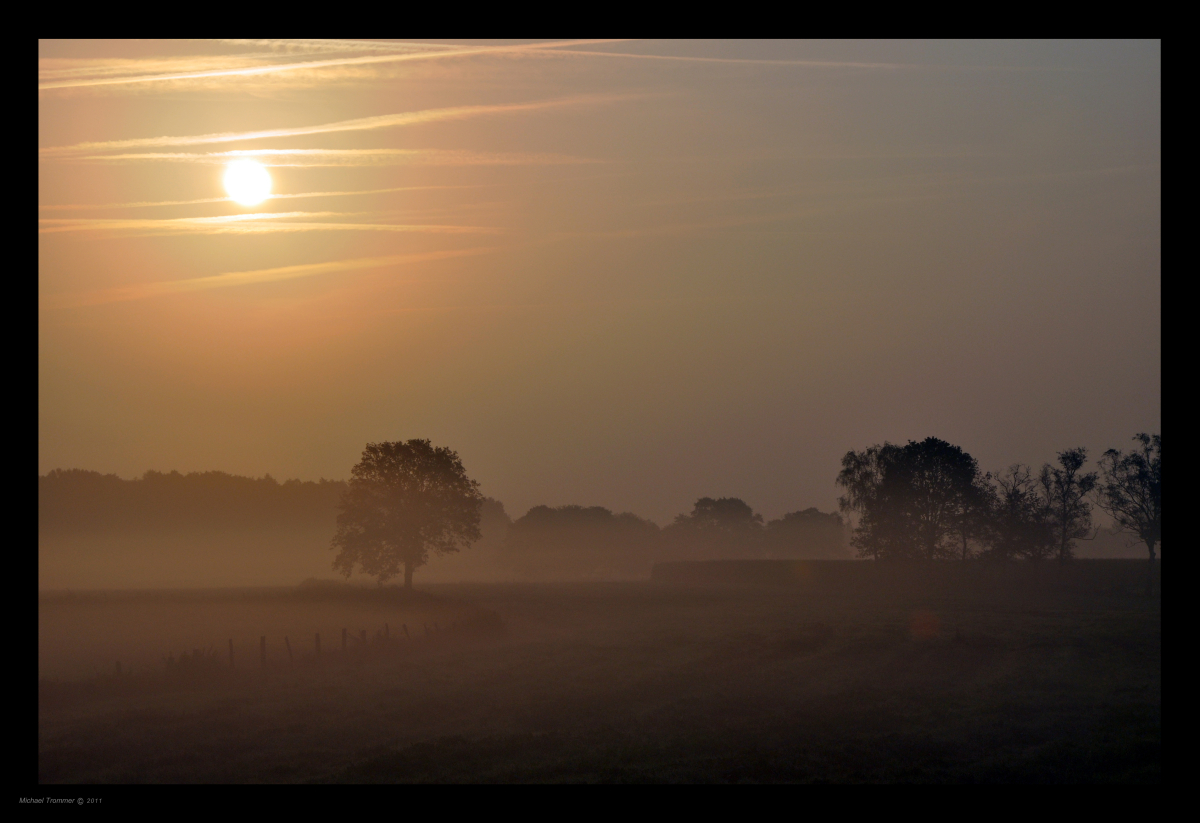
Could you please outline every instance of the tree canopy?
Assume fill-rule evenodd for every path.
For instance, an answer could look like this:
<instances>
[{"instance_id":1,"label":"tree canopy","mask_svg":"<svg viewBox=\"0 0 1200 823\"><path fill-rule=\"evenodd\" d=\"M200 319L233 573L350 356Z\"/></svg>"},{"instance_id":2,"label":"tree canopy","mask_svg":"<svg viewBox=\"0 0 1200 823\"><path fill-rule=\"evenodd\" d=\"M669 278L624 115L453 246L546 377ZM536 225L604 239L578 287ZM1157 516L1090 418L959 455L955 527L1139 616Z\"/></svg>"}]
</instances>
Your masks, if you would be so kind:
<instances>
[{"instance_id":1,"label":"tree canopy","mask_svg":"<svg viewBox=\"0 0 1200 823\"><path fill-rule=\"evenodd\" d=\"M1121 529L1134 535L1147 545L1150 562L1154 562L1156 546L1161 543L1161 436L1139 433L1133 438L1139 445L1128 453L1113 449L1106 451L1099 462L1103 480L1098 489L1098 505L1110 515Z\"/></svg>"},{"instance_id":2,"label":"tree canopy","mask_svg":"<svg viewBox=\"0 0 1200 823\"><path fill-rule=\"evenodd\" d=\"M659 538L659 529L656 524L630 513L615 514L605 507L570 505L552 507L541 505L532 508L523 516L514 521L508 532L503 551L505 564L529 577L578 576L634 576L648 573Z\"/></svg>"},{"instance_id":3,"label":"tree canopy","mask_svg":"<svg viewBox=\"0 0 1200 823\"><path fill-rule=\"evenodd\" d=\"M976 460L960 448L937 438L930 438L900 446L888 443L872 446L862 452L849 451L843 458L837 484L847 491L838 501L844 511L857 513L859 517L851 542L862 556L880 559L939 559L959 556L962 520L974 502L982 478Z\"/></svg>"},{"instance_id":4,"label":"tree canopy","mask_svg":"<svg viewBox=\"0 0 1200 823\"><path fill-rule=\"evenodd\" d=\"M382 583L396 576L403 566L406 588L411 588L413 570L429 561L429 555L455 552L481 539L480 512L483 499L476 482L468 477L458 455L449 448L432 446L429 440L412 439L405 442L368 443L359 462L352 470L352 476L341 502L332 547L338 550L333 567L348 577L356 566Z\"/></svg>"},{"instance_id":5,"label":"tree canopy","mask_svg":"<svg viewBox=\"0 0 1200 823\"><path fill-rule=\"evenodd\" d=\"M1015 464L993 476L995 489L986 549L981 554L988 559L1006 560L1013 559L1040 560L1048 558L1054 553L1057 543L1054 523L1039 484L1039 479L1026 464Z\"/></svg>"},{"instance_id":6,"label":"tree canopy","mask_svg":"<svg viewBox=\"0 0 1200 823\"><path fill-rule=\"evenodd\" d=\"M1059 466L1044 465L1039 476L1039 483L1048 518L1053 525L1056 551L1059 560L1066 560L1073 556L1074 540L1088 537L1092 527L1090 495L1096 488L1098 475L1094 472L1081 472L1082 467L1087 462L1087 451L1083 448L1073 448L1058 453Z\"/></svg>"},{"instance_id":7,"label":"tree canopy","mask_svg":"<svg viewBox=\"0 0 1200 823\"><path fill-rule=\"evenodd\" d=\"M845 545L845 524L838 513L824 513L813 507L804 510L786 513L781 518L767 522L764 542L769 556L820 559L839 559L848 557Z\"/></svg>"},{"instance_id":8,"label":"tree canopy","mask_svg":"<svg viewBox=\"0 0 1200 823\"><path fill-rule=\"evenodd\" d=\"M756 554L761 548L764 527L762 515L754 512L750 506L739 498L717 498L703 497L696 501L691 512L677 515L672 523L664 529L664 539L678 551L695 552L711 557L723 557L740 554Z\"/></svg>"}]
</instances>

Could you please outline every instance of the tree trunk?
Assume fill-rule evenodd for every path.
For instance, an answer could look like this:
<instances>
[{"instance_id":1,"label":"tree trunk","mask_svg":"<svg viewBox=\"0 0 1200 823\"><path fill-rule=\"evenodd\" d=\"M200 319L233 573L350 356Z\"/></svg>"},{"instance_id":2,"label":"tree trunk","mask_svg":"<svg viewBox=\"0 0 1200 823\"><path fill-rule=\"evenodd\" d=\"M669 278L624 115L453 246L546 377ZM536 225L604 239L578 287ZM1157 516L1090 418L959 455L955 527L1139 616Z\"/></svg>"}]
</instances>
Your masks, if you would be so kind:
<instances>
[{"instance_id":1,"label":"tree trunk","mask_svg":"<svg viewBox=\"0 0 1200 823\"><path fill-rule=\"evenodd\" d=\"M408 591L412 589L412 578L414 567L410 561L405 561L405 587Z\"/></svg>"}]
</instances>

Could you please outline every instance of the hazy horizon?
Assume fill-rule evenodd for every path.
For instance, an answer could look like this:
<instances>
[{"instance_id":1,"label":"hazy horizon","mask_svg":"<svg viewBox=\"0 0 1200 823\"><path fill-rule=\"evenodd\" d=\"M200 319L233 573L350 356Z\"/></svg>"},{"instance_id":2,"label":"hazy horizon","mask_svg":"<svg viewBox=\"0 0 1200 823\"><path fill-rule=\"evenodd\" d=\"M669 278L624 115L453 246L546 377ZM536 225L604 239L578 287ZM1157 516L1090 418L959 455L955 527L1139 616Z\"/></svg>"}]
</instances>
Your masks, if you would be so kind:
<instances>
[{"instance_id":1,"label":"hazy horizon","mask_svg":"<svg viewBox=\"0 0 1200 823\"><path fill-rule=\"evenodd\" d=\"M455 783L1152 784L1161 783L1161 41L439 40L39 40L37 762L21 804L112 805L109 790L81 795L78 785Z\"/></svg>"},{"instance_id":2,"label":"hazy horizon","mask_svg":"<svg viewBox=\"0 0 1200 823\"><path fill-rule=\"evenodd\" d=\"M769 519L803 507L835 511L841 455L874 443L942 438L970 452L984 469L1049 462L1063 448L1128 448L1133 433L1161 429L1161 48L1159 42L770 42L606 41L426 43L299 41L40 41L39 46L39 473L73 467L132 477L151 470L345 480L367 442L424 438L457 451L471 476L516 516L534 505L593 504L667 523L701 496L743 498ZM248 208L227 199L221 176L231 157L254 157L271 171L274 197Z\"/></svg>"}]
</instances>

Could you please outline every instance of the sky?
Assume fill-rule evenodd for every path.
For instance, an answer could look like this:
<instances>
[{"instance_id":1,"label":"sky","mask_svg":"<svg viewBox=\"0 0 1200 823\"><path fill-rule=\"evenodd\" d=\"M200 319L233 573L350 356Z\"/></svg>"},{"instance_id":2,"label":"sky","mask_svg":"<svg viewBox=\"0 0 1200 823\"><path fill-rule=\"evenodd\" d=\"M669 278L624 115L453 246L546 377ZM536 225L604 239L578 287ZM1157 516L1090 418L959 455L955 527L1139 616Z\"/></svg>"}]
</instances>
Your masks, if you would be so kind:
<instances>
[{"instance_id":1,"label":"sky","mask_svg":"<svg viewBox=\"0 0 1200 823\"><path fill-rule=\"evenodd\" d=\"M841 455L877 443L938 437L965 448L986 469L1047 462L1065 448L1128 448L1135 432L1161 430L1161 48L1159 42L823 41L69 41L39 42L38 172L39 472L74 467L133 477L151 469L345 480L367 442L421 438L455 449L480 487L517 517L533 505L599 505L667 523L701 496L741 498L769 518L812 506L834 510ZM222 182L228 163L241 158L267 167L273 195L254 207L231 201Z\"/></svg>"}]
</instances>

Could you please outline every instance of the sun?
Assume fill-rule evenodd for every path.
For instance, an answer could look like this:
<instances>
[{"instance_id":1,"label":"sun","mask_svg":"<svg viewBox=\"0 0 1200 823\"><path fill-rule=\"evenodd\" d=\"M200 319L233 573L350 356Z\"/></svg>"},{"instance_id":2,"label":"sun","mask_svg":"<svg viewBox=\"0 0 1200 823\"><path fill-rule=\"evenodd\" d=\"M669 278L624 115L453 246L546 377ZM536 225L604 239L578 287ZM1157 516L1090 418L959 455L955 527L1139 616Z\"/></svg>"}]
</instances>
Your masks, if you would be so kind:
<instances>
[{"instance_id":1,"label":"sun","mask_svg":"<svg viewBox=\"0 0 1200 823\"><path fill-rule=\"evenodd\" d=\"M238 159L229 164L224 176L224 186L231 199L244 206L251 206L259 204L270 196L272 183L270 175L262 165L256 161L247 159Z\"/></svg>"}]
</instances>

